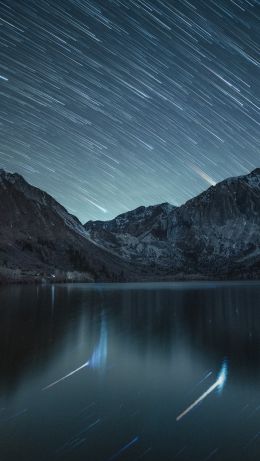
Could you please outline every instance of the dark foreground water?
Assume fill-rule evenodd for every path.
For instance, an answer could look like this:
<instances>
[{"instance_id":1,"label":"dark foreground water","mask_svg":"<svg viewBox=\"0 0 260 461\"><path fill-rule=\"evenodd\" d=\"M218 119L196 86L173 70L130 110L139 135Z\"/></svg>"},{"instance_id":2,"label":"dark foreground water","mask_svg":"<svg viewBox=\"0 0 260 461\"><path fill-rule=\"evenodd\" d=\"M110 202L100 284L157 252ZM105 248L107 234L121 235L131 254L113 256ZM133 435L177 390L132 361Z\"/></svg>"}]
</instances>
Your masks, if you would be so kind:
<instances>
[{"instance_id":1,"label":"dark foreground water","mask_svg":"<svg viewBox=\"0 0 260 461\"><path fill-rule=\"evenodd\" d=\"M5 287L0 289L0 461L47 461L51 460L96 461L128 460L161 461L187 460L260 461L260 284L177 283L173 284L74 285ZM193 408L176 421L192 403Z\"/></svg>"}]
</instances>

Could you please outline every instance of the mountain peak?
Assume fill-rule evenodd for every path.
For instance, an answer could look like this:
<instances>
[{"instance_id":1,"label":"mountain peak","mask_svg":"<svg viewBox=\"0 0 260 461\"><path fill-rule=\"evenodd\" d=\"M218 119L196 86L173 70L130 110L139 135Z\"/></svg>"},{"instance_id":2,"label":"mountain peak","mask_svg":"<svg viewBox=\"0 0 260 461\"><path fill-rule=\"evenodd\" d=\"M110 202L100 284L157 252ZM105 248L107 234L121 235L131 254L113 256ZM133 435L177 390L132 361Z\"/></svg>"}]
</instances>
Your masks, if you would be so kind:
<instances>
[{"instance_id":1,"label":"mountain peak","mask_svg":"<svg viewBox=\"0 0 260 461\"><path fill-rule=\"evenodd\" d=\"M259 189L260 185L260 168L257 168L252 171L252 172L245 176L246 181L248 185L254 189L256 188Z\"/></svg>"},{"instance_id":2,"label":"mountain peak","mask_svg":"<svg viewBox=\"0 0 260 461\"><path fill-rule=\"evenodd\" d=\"M250 173L248 174L251 175L255 175L260 176L260 168L258 168L260 167L256 168Z\"/></svg>"},{"instance_id":3,"label":"mountain peak","mask_svg":"<svg viewBox=\"0 0 260 461\"><path fill-rule=\"evenodd\" d=\"M0 168L0 183L2 179L12 184L19 182L25 182L24 178L19 174L17 173L12 173L8 172L2 168Z\"/></svg>"}]
</instances>

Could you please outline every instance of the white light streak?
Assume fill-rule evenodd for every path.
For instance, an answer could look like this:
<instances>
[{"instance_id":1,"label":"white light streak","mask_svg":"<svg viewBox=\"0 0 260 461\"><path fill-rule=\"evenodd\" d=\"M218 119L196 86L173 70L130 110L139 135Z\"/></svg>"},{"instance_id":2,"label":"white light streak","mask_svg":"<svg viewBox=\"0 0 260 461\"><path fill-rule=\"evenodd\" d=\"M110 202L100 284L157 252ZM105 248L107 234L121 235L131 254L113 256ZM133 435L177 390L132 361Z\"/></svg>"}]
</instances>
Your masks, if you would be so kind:
<instances>
[{"instance_id":1,"label":"white light streak","mask_svg":"<svg viewBox=\"0 0 260 461\"><path fill-rule=\"evenodd\" d=\"M70 377L82 369L88 366L89 365L89 361L88 361L76 369L72 371L66 375L50 384L43 388L42 387L42 391L46 390L52 387L62 381Z\"/></svg>"},{"instance_id":2,"label":"white light streak","mask_svg":"<svg viewBox=\"0 0 260 461\"><path fill-rule=\"evenodd\" d=\"M225 361L223 364L220 372L218 378L213 385L210 386L206 392L205 392L195 401L186 409L180 414L177 416L176 421L178 421L184 417L186 415L210 394L216 389L222 390L226 381L227 377L227 365Z\"/></svg>"},{"instance_id":3,"label":"white light streak","mask_svg":"<svg viewBox=\"0 0 260 461\"><path fill-rule=\"evenodd\" d=\"M102 318L100 337L99 341L91 356L89 360L79 367L75 369L61 378L42 388L42 391L48 390L60 382L65 380L81 370L87 367L95 368L99 368L104 366L107 358L107 333L106 324L104 318Z\"/></svg>"},{"instance_id":4,"label":"white light streak","mask_svg":"<svg viewBox=\"0 0 260 461\"><path fill-rule=\"evenodd\" d=\"M198 167L196 165L192 165L191 168L202 178L208 183L213 186L217 185L216 184L216 182L206 173Z\"/></svg>"}]
</instances>

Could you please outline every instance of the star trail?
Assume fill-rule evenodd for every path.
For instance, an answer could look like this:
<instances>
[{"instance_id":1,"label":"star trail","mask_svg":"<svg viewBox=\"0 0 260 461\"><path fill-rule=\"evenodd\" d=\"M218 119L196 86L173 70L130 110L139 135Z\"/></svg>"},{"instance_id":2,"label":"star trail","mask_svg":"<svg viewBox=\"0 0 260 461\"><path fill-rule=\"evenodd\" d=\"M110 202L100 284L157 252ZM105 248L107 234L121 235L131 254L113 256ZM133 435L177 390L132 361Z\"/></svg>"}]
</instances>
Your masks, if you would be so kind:
<instances>
[{"instance_id":1,"label":"star trail","mask_svg":"<svg viewBox=\"0 0 260 461\"><path fill-rule=\"evenodd\" d=\"M178 206L208 187L227 177L246 173L260 166L260 115L260 60L260 2L256 0L64 0L9 0L0 2L0 166L8 171L20 173L31 183L47 191L84 222L90 219L109 219L118 214L141 205L149 205L167 201Z\"/></svg>"}]
</instances>

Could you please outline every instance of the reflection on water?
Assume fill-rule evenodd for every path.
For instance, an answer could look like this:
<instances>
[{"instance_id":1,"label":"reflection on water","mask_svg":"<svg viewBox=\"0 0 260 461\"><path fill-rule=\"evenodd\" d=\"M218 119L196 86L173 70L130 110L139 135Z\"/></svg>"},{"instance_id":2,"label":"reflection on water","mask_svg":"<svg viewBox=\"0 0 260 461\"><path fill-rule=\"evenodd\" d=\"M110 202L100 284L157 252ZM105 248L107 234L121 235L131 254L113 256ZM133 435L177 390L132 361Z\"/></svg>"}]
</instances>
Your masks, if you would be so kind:
<instances>
[{"instance_id":1,"label":"reflection on water","mask_svg":"<svg viewBox=\"0 0 260 461\"><path fill-rule=\"evenodd\" d=\"M93 352L92 356L88 362L90 367L95 368L101 368L105 366L107 357L107 328L106 321L104 313L103 312L102 317L100 331L100 336L99 341Z\"/></svg>"},{"instance_id":2,"label":"reflection on water","mask_svg":"<svg viewBox=\"0 0 260 461\"><path fill-rule=\"evenodd\" d=\"M1 287L0 295L0 460L105 460L187 460L252 461L260 459L260 369L259 365L260 357L260 284L176 283L177 284L74 285Z\"/></svg>"},{"instance_id":3,"label":"reflection on water","mask_svg":"<svg viewBox=\"0 0 260 461\"><path fill-rule=\"evenodd\" d=\"M62 381L71 377L76 373L87 367L97 368L101 368L105 364L107 355L107 333L106 326L104 318L102 320L100 337L99 341L92 354L91 358L84 363L61 378L44 387L42 390L46 390L58 384Z\"/></svg>"},{"instance_id":4,"label":"reflection on water","mask_svg":"<svg viewBox=\"0 0 260 461\"><path fill-rule=\"evenodd\" d=\"M215 382L198 398L186 409L180 414L177 416L176 421L179 421L185 416L192 410L215 390L222 391L227 378L227 363L226 359L223 363L221 370Z\"/></svg>"}]
</instances>

